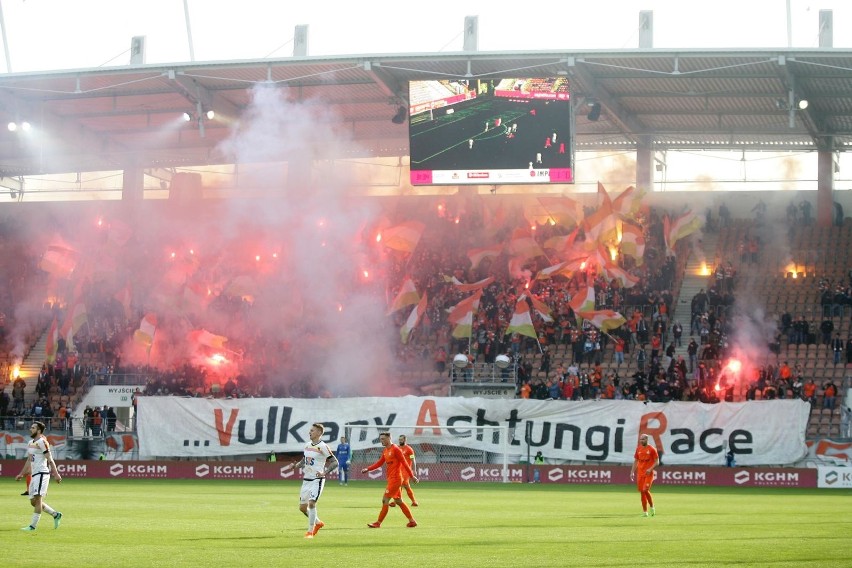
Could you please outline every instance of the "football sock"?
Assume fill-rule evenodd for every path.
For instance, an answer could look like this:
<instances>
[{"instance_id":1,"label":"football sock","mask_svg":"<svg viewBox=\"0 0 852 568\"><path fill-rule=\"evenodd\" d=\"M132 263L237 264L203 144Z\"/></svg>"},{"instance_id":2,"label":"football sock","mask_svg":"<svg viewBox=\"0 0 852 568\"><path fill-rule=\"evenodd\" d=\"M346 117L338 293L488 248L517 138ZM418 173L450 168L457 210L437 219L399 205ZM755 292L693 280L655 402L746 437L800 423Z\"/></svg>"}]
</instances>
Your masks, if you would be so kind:
<instances>
[{"instance_id":1,"label":"football sock","mask_svg":"<svg viewBox=\"0 0 852 568\"><path fill-rule=\"evenodd\" d=\"M378 522L381 523L385 518L388 512L389 508L387 504L383 504L378 518Z\"/></svg>"},{"instance_id":2,"label":"football sock","mask_svg":"<svg viewBox=\"0 0 852 568\"><path fill-rule=\"evenodd\" d=\"M39 513L34 513L32 517L32 522L31 520L30 526L34 527L34 529L38 525L40 518L41 514Z\"/></svg>"},{"instance_id":3,"label":"football sock","mask_svg":"<svg viewBox=\"0 0 852 568\"><path fill-rule=\"evenodd\" d=\"M55 515L56 511L48 505L43 503L42 506L42 510L47 513L54 517L55 517Z\"/></svg>"},{"instance_id":4,"label":"football sock","mask_svg":"<svg viewBox=\"0 0 852 568\"><path fill-rule=\"evenodd\" d=\"M647 500L645 492L641 492L640 494L641 498L641 502L643 510L643 511L647 511Z\"/></svg>"},{"instance_id":5,"label":"football sock","mask_svg":"<svg viewBox=\"0 0 852 568\"><path fill-rule=\"evenodd\" d=\"M316 521L317 519L316 508L308 508L308 530L313 531L315 527Z\"/></svg>"},{"instance_id":6,"label":"football sock","mask_svg":"<svg viewBox=\"0 0 852 568\"><path fill-rule=\"evenodd\" d=\"M401 499L398 505L400 509L409 520L413 520L411 512L409 507Z\"/></svg>"},{"instance_id":7,"label":"football sock","mask_svg":"<svg viewBox=\"0 0 852 568\"><path fill-rule=\"evenodd\" d=\"M647 501L650 507L654 507L652 496L649 491L647 491L645 492Z\"/></svg>"},{"instance_id":8,"label":"football sock","mask_svg":"<svg viewBox=\"0 0 852 568\"><path fill-rule=\"evenodd\" d=\"M409 498L412 502L416 501L413 490L410 487L406 487L406 491Z\"/></svg>"}]
</instances>

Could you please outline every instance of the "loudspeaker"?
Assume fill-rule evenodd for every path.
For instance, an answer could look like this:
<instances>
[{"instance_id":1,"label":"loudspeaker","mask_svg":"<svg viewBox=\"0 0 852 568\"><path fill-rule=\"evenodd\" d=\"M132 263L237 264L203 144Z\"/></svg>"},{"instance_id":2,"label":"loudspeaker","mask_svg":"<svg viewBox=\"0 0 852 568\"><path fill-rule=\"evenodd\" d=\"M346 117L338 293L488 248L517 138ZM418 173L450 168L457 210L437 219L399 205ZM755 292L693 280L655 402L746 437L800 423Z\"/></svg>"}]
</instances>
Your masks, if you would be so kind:
<instances>
[{"instance_id":1,"label":"loudspeaker","mask_svg":"<svg viewBox=\"0 0 852 568\"><path fill-rule=\"evenodd\" d=\"M593 122L597 121L600 117L601 111L601 105L598 101L592 105L590 110L587 116L588 120Z\"/></svg>"},{"instance_id":2,"label":"loudspeaker","mask_svg":"<svg viewBox=\"0 0 852 568\"><path fill-rule=\"evenodd\" d=\"M407 109L403 106L399 106L399 107L395 115L391 119L392 123L397 124L403 124L407 117Z\"/></svg>"}]
</instances>

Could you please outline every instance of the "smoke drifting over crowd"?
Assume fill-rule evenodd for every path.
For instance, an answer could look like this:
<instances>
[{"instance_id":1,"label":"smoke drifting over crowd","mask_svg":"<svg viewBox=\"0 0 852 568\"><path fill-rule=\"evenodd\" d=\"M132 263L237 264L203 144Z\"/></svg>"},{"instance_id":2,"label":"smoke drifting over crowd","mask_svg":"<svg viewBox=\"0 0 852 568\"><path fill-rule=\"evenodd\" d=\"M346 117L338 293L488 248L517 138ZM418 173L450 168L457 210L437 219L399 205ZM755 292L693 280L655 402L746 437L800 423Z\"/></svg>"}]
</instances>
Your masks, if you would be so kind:
<instances>
[{"instance_id":1,"label":"smoke drifting over crowd","mask_svg":"<svg viewBox=\"0 0 852 568\"><path fill-rule=\"evenodd\" d=\"M416 218L429 225L425 236L460 259L459 270L465 272L467 250L501 243L476 239L472 218L479 222L479 237L489 232L481 226L502 217L503 243L537 215L524 219L524 196L482 195L469 191L431 201L412 196L387 218L379 200L359 197L336 175L334 160L349 154L354 142L322 101L291 101L274 85L260 84L253 89L251 103L218 152L238 169L237 188L221 199L173 198L166 201L149 200L77 204L25 204L5 219L0 270L11 286L0 299L17 324L10 335L18 362L31 338L56 320L54 339L72 337L81 352L105 338L124 365L171 370L189 364L206 369L212 383L239 375L264 376L280 388L268 394L392 395L407 392L392 380L399 323L386 315L390 296L416 255L397 254L376 238L381 229ZM675 219L687 212L712 214L723 200L738 217L747 217L759 201L768 201L768 218L781 217L789 200L802 201L802 195L650 194L642 198L643 206L660 207ZM776 333L775 314L766 314L747 281L739 288L732 356L759 364ZM753 230L773 258L794 260L785 226L767 223ZM534 276L528 264L509 261L508 277L528 281ZM631 165L622 159L613 159L610 174L629 180ZM572 195L580 209L596 210L600 195ZM46 303L62 306L44 320Z\"/></svg>"},{"instance_id":2,"label":"smoke drifting over crowd","mask_svg":"<svg viewBox=\"0 0 852 568\"><path fill-rule=\"evenodd\" d=\"M57 326L70 321L79 303L82 323L76 335L77 349L83 351L91 337L125 337L121 345L116 345L122 364L171 369L190 362L207 368L209 376L226 377L244 373L261 374L318 394L328 388L332 393L395 394L382 379L388 367L389 345L395 334L385 317L384 285L375 274L384 254L375 244L363 241L360 234L378 217L374 204L350 196L345 185L300 174L298 169L339 155L339 145L353 143L331 126L340 123L320 113L324 105L286 102L277 89L260 86L254 90L252 104L221 150L236 164L251 164L258 177L242 176L241 189L274 188L274 198L254 199L233 198L72 206L40 206L37 222L13 222L15 235L30 245L24 256L42 260L18 278L30 295L13 297L18 322L16 356L20 361L27 327L37 330L27 312L42 313L45 302L61 305ZM156 321L151 348L134 332L146 314L153 314ZM47 287L27 286L23 279L45 283ZM17 231L25 228L33 233L25 238ZM125 326L119 326L119 315L126 315ZM289 173L279 162L290 163Z\"/></svg>"}]
</instances>

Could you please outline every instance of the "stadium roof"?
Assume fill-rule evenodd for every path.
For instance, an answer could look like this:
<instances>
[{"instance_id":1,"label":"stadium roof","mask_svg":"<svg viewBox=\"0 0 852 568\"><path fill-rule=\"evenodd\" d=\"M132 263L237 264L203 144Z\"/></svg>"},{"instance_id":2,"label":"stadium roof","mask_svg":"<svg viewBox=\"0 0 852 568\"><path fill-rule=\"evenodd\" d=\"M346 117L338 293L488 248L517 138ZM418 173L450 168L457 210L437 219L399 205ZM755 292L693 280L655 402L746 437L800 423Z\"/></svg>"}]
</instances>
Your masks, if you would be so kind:
<instances>
[{"instance_id":1,"label":"stadium roof","mask_svg":"<svg viewBox=\"0 0 852 568\"><path fill-rule=\"evenodd\" d=\"M556 52L471 52L318 57L144 65L31 73L13 73L0 76L0 121L29 121L33 126L31 133L2 131L0 135L0 176L124 169L128 167L167 168L231 162L216 146L229 135L229 125L248 107L253 86L266 82L278 88L290 100L328 107L332 118L356 140L340 158L375 156L403 156L408 154L407 127L390 121L400 104L405 104L408 80L564 76L572 80L576 114L577 150L633 149L641 142L656 149L826 150L843 151L852 144L852 50L818 48L779 50L671 50L647 49ZM214 109L216 119L174 124L177 116ZM600 102L602 111L599 121L588 120L589 102ZM800 98L810 102L805 110L797 108ZM38 142L30 143L28 136L39 132Z\"/></svg>"}]
</instances>

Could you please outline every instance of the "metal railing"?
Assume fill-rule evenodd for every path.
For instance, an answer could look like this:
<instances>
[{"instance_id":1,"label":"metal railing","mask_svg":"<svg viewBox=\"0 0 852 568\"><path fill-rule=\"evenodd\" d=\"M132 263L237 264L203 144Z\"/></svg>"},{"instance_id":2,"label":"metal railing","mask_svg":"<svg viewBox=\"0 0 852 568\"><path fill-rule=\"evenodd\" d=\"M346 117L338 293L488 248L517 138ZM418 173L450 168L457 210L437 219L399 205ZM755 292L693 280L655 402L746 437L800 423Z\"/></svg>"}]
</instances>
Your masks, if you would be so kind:
<instances>
[{"instance_id":1,"label":"metal railing","mask_svg":"<svg viewBox=\"0 0 852 568\"><path fill-rule=\"evenodd\" d=\"M506 383L515 383L517 379L517 361L510 361L506 367L500 367L495 363L475 363L461 368L454 365L450 367L450 374L452 382Z\"/></svg>"}]
</instances>

